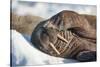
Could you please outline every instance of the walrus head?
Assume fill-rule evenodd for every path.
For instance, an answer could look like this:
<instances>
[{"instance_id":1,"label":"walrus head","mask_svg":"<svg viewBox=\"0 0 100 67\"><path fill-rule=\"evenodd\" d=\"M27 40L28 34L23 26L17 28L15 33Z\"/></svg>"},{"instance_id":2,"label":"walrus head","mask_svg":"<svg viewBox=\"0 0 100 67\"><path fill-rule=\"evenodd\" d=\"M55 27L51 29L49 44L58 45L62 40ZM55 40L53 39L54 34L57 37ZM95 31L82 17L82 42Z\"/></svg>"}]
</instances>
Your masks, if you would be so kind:
<instances>
[{"instance_id":1,"label":"walrus head","mask_svg":"<svg viewBox=\"0 0 100 67\"><path fill-rule=\"evenodd\" d=\"M74 35L76 35L82 38L94 39L96 38L95 35L95 30L93 29L92 28L89 24L87 20L83 17L82 17L78 14L76 12L70 11L63 11L55 15L49 19L38 24L32 34L31 42L38 48L42 51L46 53L54 56L58 56L63 57L63 55L66 55L66 57L68 53L70 56L69 52L73 51L70 49L70 51L66 53L65 51L67 51L67 45L68 47L73 39ZM75 48L77 47L74 47L71 49ZM75 38L74 41L72 42L75 42ZM81 45L79 44L78 44L79 46Z\"/></svg>"}]
</instances>

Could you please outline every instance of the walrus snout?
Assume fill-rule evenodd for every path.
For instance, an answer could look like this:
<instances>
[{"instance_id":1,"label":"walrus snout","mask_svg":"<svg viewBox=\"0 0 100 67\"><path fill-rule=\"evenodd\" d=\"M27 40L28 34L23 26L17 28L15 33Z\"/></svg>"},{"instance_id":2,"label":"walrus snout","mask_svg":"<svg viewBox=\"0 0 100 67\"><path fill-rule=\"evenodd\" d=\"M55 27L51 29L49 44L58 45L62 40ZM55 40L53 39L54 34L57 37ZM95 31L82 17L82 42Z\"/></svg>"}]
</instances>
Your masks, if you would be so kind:
<instances>
[{"instance_id":1,"label":"walrus snout","mask_svg":"<svg viewBox=\"0 0 100 67\"><path fill-rule=\"evenodd\" d=\"M51 28L48 28L48 29L44 27L42 27L41 29L40 27L40 32L39 37L40 35L39 41L40 39L41 46L43 49L40 48L40 49L47 53L48 53L49 49L53 49L57 54L61 54L60 53L55 47L54 44L56 43L57 39L57 32ZM50 54L52 55L51 51ZM51 34L51 32L52 32L52 33ZM54 36L55 36L55 37L54 38ZM44 50L45 50L46 51L44 51Z\"/></svg>"},{"instance_id":2,"label":"walrus snout","mask_svg":"<svg viewBox=\"0 0 100 67\"><path fill-rule=\"evenodd\" d=\"M57 40L57 33L58 33L55 29L51 28L47 28L43 27L40 29L42 30L40 34L41 41L42 39L45 44L45 41L50 42L52 42L54 44ZM54 36L55 36L55 37L54 38Z\"/></svg>"}]
</instances>

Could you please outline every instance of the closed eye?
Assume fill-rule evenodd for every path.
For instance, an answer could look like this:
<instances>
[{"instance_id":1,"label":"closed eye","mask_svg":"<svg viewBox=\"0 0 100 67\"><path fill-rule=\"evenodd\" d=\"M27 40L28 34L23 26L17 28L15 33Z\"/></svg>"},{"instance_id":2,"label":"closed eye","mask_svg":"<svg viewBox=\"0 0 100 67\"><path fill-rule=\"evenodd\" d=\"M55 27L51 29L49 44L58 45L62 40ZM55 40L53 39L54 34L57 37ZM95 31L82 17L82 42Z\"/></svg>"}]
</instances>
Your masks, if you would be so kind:
<instances>
[{"instance_id":1,"label":"closed eye","mask_svg":"<svg viewBox=\"0 0 100 67\"><path fill-rule=\"evenodd\" d=\"M69 28L68 30L75 34L79 36L79 37L88 38L86 35L87 35L87 31L86 31L83 29L79 27L72 27L74 28Z\"/></svg>"}]
</instances>

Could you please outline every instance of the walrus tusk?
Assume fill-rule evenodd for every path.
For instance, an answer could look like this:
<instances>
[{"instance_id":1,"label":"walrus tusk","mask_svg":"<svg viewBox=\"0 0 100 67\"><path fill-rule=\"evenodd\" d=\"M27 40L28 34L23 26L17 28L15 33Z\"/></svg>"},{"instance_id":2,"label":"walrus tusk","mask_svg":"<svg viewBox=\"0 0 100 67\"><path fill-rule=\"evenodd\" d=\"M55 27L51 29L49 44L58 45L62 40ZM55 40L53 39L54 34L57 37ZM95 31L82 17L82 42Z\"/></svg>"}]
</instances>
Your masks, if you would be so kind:
<instances>
[{"instance_id":1,"label":"walrus tusk","mask_svg":"<svg viewBox=\"0 0 100 67\"><path fill-rule=\"evenodd\" d=\"M64 42L68 43L68 41L63 37L59 34L57 34L57 37L64 41Z\"/></svg>"},{"instance_id":2,"label":"walrus tusk","mask_svg":"<svg viewBox=\"0 0 100 67\"><path fill-rule=\"evenodd\" d=\"M50 45L57 54L60 55L60 53L55 47L53 44L53 43L50 42Z\"/></svg>"}]
</instances>

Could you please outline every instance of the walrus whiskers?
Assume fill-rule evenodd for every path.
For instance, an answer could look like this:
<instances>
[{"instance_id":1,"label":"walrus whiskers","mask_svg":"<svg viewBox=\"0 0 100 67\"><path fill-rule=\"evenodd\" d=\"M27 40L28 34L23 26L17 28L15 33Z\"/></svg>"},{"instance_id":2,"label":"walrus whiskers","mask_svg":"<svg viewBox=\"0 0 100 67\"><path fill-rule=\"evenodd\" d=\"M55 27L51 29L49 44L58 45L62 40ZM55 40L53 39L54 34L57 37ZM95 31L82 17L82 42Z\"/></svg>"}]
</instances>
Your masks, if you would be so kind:
<instances>
[{"instance_id":1,"label":"walrus whiskers","mask_svg":"<svg viewBox=\"0 0 100 67\"><path fill-rule=\"evenodd\" d=\"M60 55L60 52L55 48L54 44L50 42L50 44L49 44L58 55Z\"/></svg>"},{"instance_id":2,"label":"walrus whiskers","mask_svg":"<svg viewBox=\"0 0 100 67\"><path fill-rule=\"evenodd\" d=\"M69 45L74 37L75 36L72 36L66 45L61 52L65 51L65 50Z\"/></svg>"}]
</instances>

